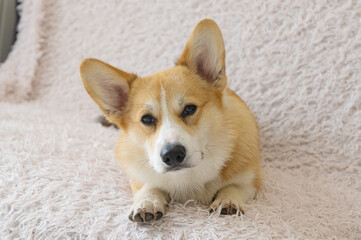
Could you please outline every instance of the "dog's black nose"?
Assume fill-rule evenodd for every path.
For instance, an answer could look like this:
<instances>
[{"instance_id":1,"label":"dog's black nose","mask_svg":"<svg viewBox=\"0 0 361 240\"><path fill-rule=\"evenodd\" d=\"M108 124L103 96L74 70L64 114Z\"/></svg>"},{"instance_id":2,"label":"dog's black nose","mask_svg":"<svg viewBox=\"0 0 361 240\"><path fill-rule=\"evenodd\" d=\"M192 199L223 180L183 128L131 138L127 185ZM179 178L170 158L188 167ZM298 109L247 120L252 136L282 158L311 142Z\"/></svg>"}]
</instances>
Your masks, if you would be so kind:
<instances>
[{"instance_id":1,"label":"dog's black nose","mask_svg":"<svg viewBox=\"0 0 361 240\"><path fill-rule=\"evenodd\" d=\"M164 163L168 165L169 166L175 166L180 163L182 163L186 155L186 150L184 146L180 144L176 143L177 144L166 144L161 150L161 151L160 155Z\"/></svg>"}]
</instances>

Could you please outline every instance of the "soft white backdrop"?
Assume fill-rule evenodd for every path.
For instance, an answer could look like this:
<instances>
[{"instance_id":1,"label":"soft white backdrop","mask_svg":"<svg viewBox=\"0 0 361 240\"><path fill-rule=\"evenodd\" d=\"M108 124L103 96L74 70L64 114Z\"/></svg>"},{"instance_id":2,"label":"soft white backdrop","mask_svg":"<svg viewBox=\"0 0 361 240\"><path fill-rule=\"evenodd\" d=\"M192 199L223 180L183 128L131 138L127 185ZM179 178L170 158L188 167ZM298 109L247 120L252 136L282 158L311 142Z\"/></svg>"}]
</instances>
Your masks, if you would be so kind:
<instances>
[{"instance_id":1,"label":"soft white backdrop","mask_svg":"<svg viewBox=\"0 0 361 240\"><path fill-rule=\"evenodd\" d=\"M41 239L69 238L108 239L164 238L187 239L233 239L286 238L315 239L336 237L354 239L361 238L361 181L359 176L361 168L361 3L357 1L194 1L69 1L26 1L21 5L22 13L18 39L8 60L0 67L0 235L2 239L17 237ZM265 186L258 198L246 206L246 215L241 217L209 215L206 207L191 202L185 206L173 202L162 220L149 225L136 225L127 219L126 213L132 201L127 180L120 171L112 152L118 131L104 128L93 121L100 112L82 87L77 67L84 57L98 58L124 70L144 76L172 66L181 52L195 24L204 17L213 18L221 27L226 47L226 70L230 87L246 101L256 115L261 132L262 162L265 174Z\"/></svg>"}]
</instances>

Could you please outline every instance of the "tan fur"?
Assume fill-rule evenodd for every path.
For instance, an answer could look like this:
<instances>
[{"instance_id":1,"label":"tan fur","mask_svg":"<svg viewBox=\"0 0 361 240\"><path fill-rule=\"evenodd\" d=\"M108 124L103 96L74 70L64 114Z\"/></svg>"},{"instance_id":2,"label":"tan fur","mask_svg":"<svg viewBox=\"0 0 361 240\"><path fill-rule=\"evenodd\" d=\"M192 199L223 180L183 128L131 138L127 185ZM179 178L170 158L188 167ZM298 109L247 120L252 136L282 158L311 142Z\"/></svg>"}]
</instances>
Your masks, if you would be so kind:
<instances>
[{"instance_id":1,"label":"tan fur","mask_svg":"<svg viewBox=\"0 0 361 240\"><path fill-rule=\"evenodd\" d=\"M229 118L229 126L235 126L233 130L237 132L238 139L237 139L229 161L227 161L221 172L222 178L225 180L231 179L235 175L244 171L249 170L255 173L254 187L258 190L261 188L262 178L260 169L259 140L259 133L257 124L254 118L246 104L232 91L230 89L226 89L226 94L232 103L231 108L235 109L239 109L239 111L235 111L229 110L230 115L225 118Z\"/></svg>"},{"instance_id":2,"label":"tan fur","mask_svg":"<svg viewBox=\"0 0 361 240\"><path fill-rule=\"evenodd\" d=\"M259 139L258 127L253 115L247 106L236 94L226 87L227 79L225 72L225 55L223 39L220 31L215 22L209 19L204 19L198 24L190 37L182 54L175 67L157 73L147 77L139 77L134 74L126 73L98 60L92 59L87 59L82 62L80 70L84 86L89 94L100 107L109 120L119 126L122 130L116 146L115 153L120 162L122 168L131 180L131 188L136 200L130 212L130 220L135 221L146 221L147 214L157 215L160 211L163 215L164 206L170 197L182 202L190 197L208 205L214 196L215 200L211 205L214 210L226 204L228 214L245 210L241 206L260 189L262 182L260 166ZM196 139L201 135L205 133L205 139L199 142L206 146L193 154L196 155L202 153L197 161L199 166L209 166L203 161L209 161L210 165L214 165L214 169L208 169L209 174L201 175L197 165L182 173L166 174L155 172L149 161L149 151L155 149L166 114L168 118L172 118L172 124ZM186 104L193 104L197 106L197 111L192 115L185 118L180 117ZM145 126L140 120L144 114L150 114L156 118L158 122L153 126ZM187 182L189 176L205 182ZM167 113L162 107L161 103L164 97ZM146 206L145 209L136 209L140 206ZM180 179L174 182L174 188L172 184L173 179ZM148 199L146 203L142 204L143 199ZM183 174L188 177L182 178Z\"/></svg>"},{"instance_id":3,"label":"tan fur","mask_svg":"<svg viewBox=\"0 0 361 240\"><path fill-rule=\"evenodd\" d=\"M130 179L131 185L131 190L133 195L135 195L136 191L137 192L142 188L143 184L139 183L136 179L132 178Z\"/></svg>"}]
</instances>

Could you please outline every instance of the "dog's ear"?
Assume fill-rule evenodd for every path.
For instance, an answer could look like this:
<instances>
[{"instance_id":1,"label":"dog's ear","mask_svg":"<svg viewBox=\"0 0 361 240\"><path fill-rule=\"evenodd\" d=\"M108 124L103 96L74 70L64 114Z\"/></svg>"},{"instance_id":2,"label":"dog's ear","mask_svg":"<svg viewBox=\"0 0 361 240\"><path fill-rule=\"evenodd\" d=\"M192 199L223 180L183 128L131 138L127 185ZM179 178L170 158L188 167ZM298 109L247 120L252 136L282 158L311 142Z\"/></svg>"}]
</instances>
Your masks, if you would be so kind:
<instances>
[{"instance_id":1,"label":"dog's ear","mask_svg":"<svg viewBox=\"0 0 361 240\"><path fill-rule=\"evenodd\" d=\"M138 77L134 74L126 73L99 60L90 58L82 61L80 68L80 73L83 84L88 93L99 106L109 120L114 123L119 124L123 112L126 106L128 100L131 82Z\"/></svg>"},{"instance_id":2,"label":"dog's ear","mask_svg":"<svg viewBox=\"0 0 361 240\"><path fill-rule=\"evenodd\" d=\"M181 56L175 65L183 65L187 67L218 89L222 90L226 86L227 80L225 72L225 51L223 39L221 32L217 24L212 19L204 19L197 24L190 37Z\"/></svg>"}]
</instances>

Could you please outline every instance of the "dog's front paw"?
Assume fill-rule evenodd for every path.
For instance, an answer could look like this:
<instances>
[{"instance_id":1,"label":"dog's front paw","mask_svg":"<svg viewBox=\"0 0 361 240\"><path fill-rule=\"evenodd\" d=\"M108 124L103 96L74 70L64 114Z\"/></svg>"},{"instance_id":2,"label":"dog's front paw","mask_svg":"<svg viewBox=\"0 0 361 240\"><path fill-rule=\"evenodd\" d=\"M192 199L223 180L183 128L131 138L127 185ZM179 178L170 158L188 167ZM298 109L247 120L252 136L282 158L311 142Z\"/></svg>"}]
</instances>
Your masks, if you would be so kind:
<instances>
[{"instance_id":1,"label":"dog's front paw","mask_svg":"<svg viewBox=\"0 0 361 240\"><path fill-rule=\"evenodd\" d=\"M164 214L167 202L160 199L156 196L152 196L134 202L132 206L128 217L131 221L136 222L148 222L160 219Z\"/></svg>"},{"instance_id":2,"label":"dog's front paw","mask_svg":"<svg viewBox=\"0 0 361 240\"><path fill-rule=\"evenodd\" d=\"M210 212L213 212L218 210L218 208L221 208L220 214L224 215L245 214L244 209L243 211L242 203L238 201L236 201L229 199L224 199L216 198L213 202L210 207Z\"/></svg>"}]
</instances>

